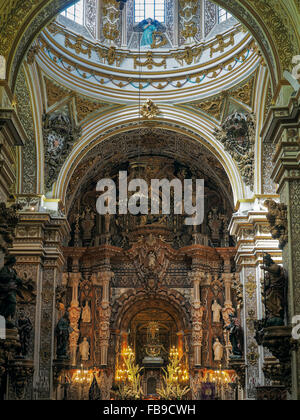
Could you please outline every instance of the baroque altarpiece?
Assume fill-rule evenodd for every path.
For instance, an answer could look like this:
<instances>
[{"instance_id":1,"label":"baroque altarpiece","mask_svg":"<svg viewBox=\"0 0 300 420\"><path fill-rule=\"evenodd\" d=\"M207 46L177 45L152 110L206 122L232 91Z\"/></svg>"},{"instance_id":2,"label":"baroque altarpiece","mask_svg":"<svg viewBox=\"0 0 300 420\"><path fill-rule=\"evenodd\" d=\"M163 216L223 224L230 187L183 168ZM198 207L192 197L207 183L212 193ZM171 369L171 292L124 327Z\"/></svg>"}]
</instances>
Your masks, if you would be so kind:
<instances>
[{"instance_id":1,"label":"baroque altarpiece","mask_svg":"<svg viewBox=\"0 0 300 420\"><path fill-rule=\"evenodd\" d=\"M300 313L299 282L299 81L295 59L299 53L299 0L222 1L194 0L121 0L39 1L19 0L0 4L0 399L129 399L130 372L135 370L140 386L133 395L137 399L275 399L300 398L300 349L293 333L293 319ZM176 181L204 179L202 225L185 225L186 214L174 212L174 191L170 193L169 214L99 214L97 184L101 178L118 182L119 172L127 172L128 181L141 178L149 185L153 179ZM176 365L173 394L165 395L165 369Z\"/></svg>"}]
</instances>

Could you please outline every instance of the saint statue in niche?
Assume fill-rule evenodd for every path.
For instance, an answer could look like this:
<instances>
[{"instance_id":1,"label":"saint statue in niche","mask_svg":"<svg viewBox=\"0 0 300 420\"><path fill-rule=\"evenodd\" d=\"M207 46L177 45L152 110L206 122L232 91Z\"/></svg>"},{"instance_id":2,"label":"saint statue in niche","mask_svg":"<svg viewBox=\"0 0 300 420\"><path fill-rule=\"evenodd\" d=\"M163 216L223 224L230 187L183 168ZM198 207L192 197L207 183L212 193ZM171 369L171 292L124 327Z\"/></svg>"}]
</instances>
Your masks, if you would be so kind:
<instances>
[{"instance_id":1,"label":"saint statue in niche","mask_svg":"<svg viewBox=\"0 0 300 420\"><path fill-rule=\"evenodd\" d=\"M143 33L141 40L141 47L147 48L157 48L156 41L157 37L161 38L160 43L163 44L163 40L164 38L162 33L166 31L163 25L158 21L151 18L149 18L144 20L137 25L136 30Z\"/></svg>"}]
</instances>

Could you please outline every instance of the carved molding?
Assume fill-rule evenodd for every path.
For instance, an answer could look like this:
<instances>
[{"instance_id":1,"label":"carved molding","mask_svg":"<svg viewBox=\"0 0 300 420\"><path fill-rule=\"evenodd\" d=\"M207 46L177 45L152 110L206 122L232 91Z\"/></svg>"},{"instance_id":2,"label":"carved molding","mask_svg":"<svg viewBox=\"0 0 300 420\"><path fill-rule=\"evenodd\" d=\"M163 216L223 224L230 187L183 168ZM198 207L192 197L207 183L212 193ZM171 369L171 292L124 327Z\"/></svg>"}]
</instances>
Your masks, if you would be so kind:
<instances>
[{"instance_id":1,"label":"carved molding","mask_svg":"<svg viewBox=\"0 0 300 420\"><path fill-rule=\"evenodd\" d=\"M254 153L256 130L255 126L256 120L254 114L236 112L226 118L221 127L222 128L215 131L215 136L220 142L224 144L225 151L229 152L237 164L244 182L253 189L254 173Z\"/></svg>"}]
</instances>

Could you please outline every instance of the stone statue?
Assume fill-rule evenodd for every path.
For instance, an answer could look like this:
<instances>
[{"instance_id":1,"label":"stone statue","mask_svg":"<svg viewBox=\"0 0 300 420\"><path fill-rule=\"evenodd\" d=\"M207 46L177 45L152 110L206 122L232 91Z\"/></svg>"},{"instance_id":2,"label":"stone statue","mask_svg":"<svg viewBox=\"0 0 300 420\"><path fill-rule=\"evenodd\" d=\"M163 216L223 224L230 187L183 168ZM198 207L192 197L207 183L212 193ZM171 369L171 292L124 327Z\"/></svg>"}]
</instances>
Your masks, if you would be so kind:
<instances>
[{"instance_id":1,"label":"stone statue","mask_svg":"<svg viewBox=\"0 0 300 420\"><path fill-rule=\"evenodd\" d=\"M14 204L8 208L5 202L0 202L0 250L6 255L8 255L8 248L12 245L13 239L13 232L18 222L19 217L17 211L22 209L22 206L19 204Z\"/></svg>"},{"instance_id":2,"label":"stone statue","mask_svg":"<svg viewBox=\"0 0 300 420\"><path fill-rule=\"evenodd\" d=\"M84 337L83 341L80 343L79 348L80 353L82 362L83 361L88 361L89 359L90 351L90 347L89 343L87 339L87 337Z\"/></svg>"},{"instance_id":3,"label":"stone statue","mask_svg":"<svg viewBox=\"0 0 300 420\"><path fill-rule=\"evenodd\" d=\"M81 226L83 233L83 240L86 241L86 240L89 241L90 240L92 236L92 232L95 224L95 215L93 211L89 208L88 208L82 213L81 220Z\"/></svg>"},{"instance_id":4,"label":"stone statue","mask_svg":"<svg viewBox=\"0 0 300 420\"><path fill-rule=\"evenodd\" d=\"M266 254L263 259L264 265L260 267L266 272L265 276L264 287L265 302L267 326L280 326L284 325L284 314L286 306L287 280L285 276L283 268L279 265L274 262L269 254Z\"/></svg>"},{"instance_id":5,"label":"stone statue","mask_svg":"<svg viewBox=\"0 0 300 420\"><path fill-rule=\"evenodd\" d=\"M91 321L91 312L90 307L88 301L87 302L86 300L85 305L82 311L82 322L86 323L90 323Z\"/></svg>"},{"instance_id":6,"label":"stone statue","mask_svg":"<svg viewBox=\"0 0 300 420\"><path fill-rule=\"evenodd\" d=\"M232 359L238 358L239 359L242 357L243 353L242 349L243 345L243 335L241 326L239 321L235 315L233 314L229 314L230 324L224 329L229 330L229 337L232 347L232 355L229 357Z\"/></svg>"},{"instance_id":7,"label":"stone statue","mask_svg":"<svg viewBox=\"0 0 300 420\"><path fill-rule=\"evenodd\" d=\"M68 313L66 311L65 313L61 319L59 320L57 325L55 329L55 333L57 340L57 358L60 359L67 359L68 357L68 349L69 337L70 333L74 330L70 327L70 322Z\"/></svg>"},{"instance_id":8,"label":"stone statue","mask_svg":"<svg viewBox=\"0 0 300 420\"><path fill-rule=\"evenodd\" d=\"M21 292L22 284L22 280L18 276L16 272L13 267L16 262L15 256L9 256L6 260L4 266L0 271L0 314L6 319L7 327L13 329L14 325L11 320L15 316L16 310L17 299L17 295L23 299L23 296Z\"/></svg>"},{"instance_id":9,"label":"stone statue","mask_svg":"<svg viewBox=\"0 0 300 420\"><path fill-rule=\"evenodd\" d=\"M221 319L221 313L222 307L218 304L217 300L214 300L212 307L213 317L213 323L220 323Z\"/></svg>"},{"instance_id":10,"label":"stone statue","mask_svg":"<svg viewBox=\"0 0 300 420\"><path fill-rule=\"evenodd\" d=\"M222 223L221 213L219 213L217 208L212 208L212 209L208 214L208 225L210 229L211 233L211 238L212 242L218 244L220 240L221 233Z\"/></svg>"},{"instance_id":11,"label":"stone statue","mask_svg":"<svg viewBox=\"0 0 300 420\"><path fill-rule=\"evenodd\" d=\"M220 342L218 338L217 337L213 346L214 356L214 360L217 361L221 361L223 357L223 346Z\"/></svg>"},{"instance_id":12,"label":"stone statue","mask_svg":"<svg viewBox=\"0 0 300 420\"><path fill-rule=\"evenodd\" d=\"M268 219L271 234L273 238L279 240L279 245L280 249L284 249L284 248L288 241L288 231L287 210L287 206L282 203L277 203L273 200L266 200L263 205L268 208L267 221Z\"/></svg>"},{"instance_id":13,"label":"stone statue","mask_svg":"<svg viewBox=\"0 0 300 420\"><path fill-rule=\"evenodd\" d=\"M32 331L33 327L29 317L26 316L24 309L21 309L20 312L17 322L17 326L21 345L21 355L24 357L28 355L31 336Z\"/></svg>"},{"instance_id":14,"label":"stone statue","mask_svg":"<svg viewBox=\"0 0 300 420\"><path fill-rule=\"evenodd\" d=\"M105 233L106 235L110 234L111 217L112 216L108 213L107 212L104 216L104 227Z\"/></svg>"}]
</instances>

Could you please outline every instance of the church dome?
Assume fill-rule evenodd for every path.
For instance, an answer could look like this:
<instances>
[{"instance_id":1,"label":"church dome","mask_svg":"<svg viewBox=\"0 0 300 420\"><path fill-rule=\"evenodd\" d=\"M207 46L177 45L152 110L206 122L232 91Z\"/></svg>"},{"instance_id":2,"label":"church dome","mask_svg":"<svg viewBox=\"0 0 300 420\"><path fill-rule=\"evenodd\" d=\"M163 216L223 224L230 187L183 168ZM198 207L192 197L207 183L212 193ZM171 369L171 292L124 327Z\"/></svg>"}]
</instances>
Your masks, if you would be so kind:
<instances>
[{"instance_id":1,"label":"church dome","mask_svg":"<svg viewBox=\"0 0 300 420\"><path fill-rule=\"evenodd\" d=\"M254 71L260 61L255 42L252 37L237 20L224 10L210 2L161 0L154 2L147 2L139 0L128 0L121 11L118 2L105 0L100 7L96 7L96 1L81 1L59 15L41 34L37 42L39 50L38 54L42 67L59 82L72 83L80 90L96 97L101 95L110 100L121 102L136 101L139 96L144 95L152 99L185 102L187 97L198 99L224 90L242 80Z\"/></svg>"}]
</instances>

